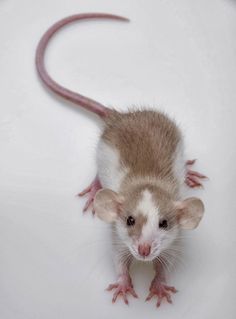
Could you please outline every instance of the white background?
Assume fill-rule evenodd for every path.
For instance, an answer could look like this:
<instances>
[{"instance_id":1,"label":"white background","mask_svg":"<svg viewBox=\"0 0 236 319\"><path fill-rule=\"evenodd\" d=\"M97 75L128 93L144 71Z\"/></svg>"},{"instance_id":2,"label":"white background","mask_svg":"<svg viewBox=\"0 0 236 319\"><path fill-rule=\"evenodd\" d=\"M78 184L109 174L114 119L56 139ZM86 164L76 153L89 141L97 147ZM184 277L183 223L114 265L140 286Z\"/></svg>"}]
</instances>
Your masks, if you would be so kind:
<instances>
[{"instance_id":1,"label":"white background","mask_svg":"<svg viewBox=\"0 0 236 319\"><path fill-rule=\"evenodd\" d=\"M236 317L235 289L236 279L235 235L236 207L235 184L236 48L236 0L183 0L177 1L151 0L147 1L83 0L0 0L0 241L0 319L30 319L119 318L232 319ZM47 57L47 65L53 77L67 87L124 111L131 105L148 105L164 110L180 123L186 138L186 151L189 158L199 158L195 168L211 177L204 190L190 191L190 195L201 196L207 209L198 230L186 233L185 257L174 273L170 274L168 283L175 285L179 292L173 297L174 305L164 304L157 310L154 301L144 303L153 274L150 265L137 264L132 270L134 285L140 299L131 299L128 307L120 299L115 305L111 304L112 295L104 290L108 284L115 281L108 227L88 214L84 217L81 210L85 200L76 198L76 193L88 185L96 174L95 153L101 126L97 117L80 110L50 93L42 86L35 72L34 61L35 48L42 33L54 22L70 14L95 11L120 14L128 17L132 20L131 24L108 21L96 21L76 23L65 29L52 41Z\"/></svg>"}]
</instances>

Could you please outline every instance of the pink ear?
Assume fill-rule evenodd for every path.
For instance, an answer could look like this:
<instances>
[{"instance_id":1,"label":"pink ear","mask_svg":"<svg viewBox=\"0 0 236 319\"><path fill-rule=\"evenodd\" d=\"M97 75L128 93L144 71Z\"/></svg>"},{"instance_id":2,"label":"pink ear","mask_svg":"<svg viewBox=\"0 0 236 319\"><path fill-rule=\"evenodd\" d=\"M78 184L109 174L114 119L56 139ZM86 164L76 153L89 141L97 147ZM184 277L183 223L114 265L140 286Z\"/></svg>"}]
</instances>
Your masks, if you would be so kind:
<instances>
[{"instance_id":1,"label":"pink ear","mask_svg":"<svg viewBox=\"0 0 236 319\"><path fill-rule=\"evenodd\" d=\"M180 226L184 229L193 229L197 227L199 223L202 218L204 211L204 206L203 202L199 199L194 197L187 199L183 201L180 201L175 203L175 207L177 211L178 221Z\"/></svg>"},{"instance_id":2,"label":"pink ear","mask_svg":"<svg viewBox=\"0 0 236 319\"><path fill-rule=\"evenodd\" d=\"M120 195L113 191L109 189L100 189L96 194L94 201L94 206L95 214L101 219L106 222L111 223L116 221L118 217L121 210L121 207L124 200L123 196Z\"/></svg>"}]
</instances>

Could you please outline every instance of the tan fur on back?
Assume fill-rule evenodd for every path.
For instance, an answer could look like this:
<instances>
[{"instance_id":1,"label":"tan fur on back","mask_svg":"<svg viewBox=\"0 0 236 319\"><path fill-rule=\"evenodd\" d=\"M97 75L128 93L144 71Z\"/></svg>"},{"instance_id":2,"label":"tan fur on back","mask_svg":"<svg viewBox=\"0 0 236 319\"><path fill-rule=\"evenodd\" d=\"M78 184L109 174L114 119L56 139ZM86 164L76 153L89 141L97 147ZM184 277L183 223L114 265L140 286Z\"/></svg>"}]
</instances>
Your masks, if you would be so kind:
<instances>
[{"instance_id":1,"label":"tan fur on back","mask_svg":"<svg viewBox=\"0 0 236 319\"><path fill-rule=\"evenodd\" d=\"M129 171L128 178L149 176L159 179L164 179L173 180L174 178L172 168L174 153L181 138L181 134L175 123L162 113L150 110L140 110L127 113L119 113L115 111L111 112L109 116L105 120L106 125L102 137L104 141L111 145L116 147L120 151L121 165L125 166Z\"/></svg>"}]
</instances>

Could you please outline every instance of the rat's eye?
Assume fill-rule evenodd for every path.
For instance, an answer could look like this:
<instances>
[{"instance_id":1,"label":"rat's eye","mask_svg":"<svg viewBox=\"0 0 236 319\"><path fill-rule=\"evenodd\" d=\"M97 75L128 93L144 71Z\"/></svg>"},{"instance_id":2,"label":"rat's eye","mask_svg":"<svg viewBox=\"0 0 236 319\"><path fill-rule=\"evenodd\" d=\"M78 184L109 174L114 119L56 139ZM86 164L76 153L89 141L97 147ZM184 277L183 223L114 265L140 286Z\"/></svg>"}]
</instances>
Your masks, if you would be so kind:
<instances>
[{"instance_id":1,"label":"rat's eye","mask_svg":"<svg viewBox=\"0 0 236 319\"><path fill-rule=\"evenodd\" d=\"M130 215L127 219L126 224L127 222L127 226L133 226L135 223L135 219L131 216Z\"/></svg>"},{"instance_id":2,"label":"rat's eye","mask_svg":"<svg viewBox=\"0 0 236 319\"><path fill-rule=\"evenodd\" d=\"M163 219L165 220L163 220L159 223L159 227L162 228L166 229L168 227L168 223L167 220Z\"/></svg>"}]
</instances>

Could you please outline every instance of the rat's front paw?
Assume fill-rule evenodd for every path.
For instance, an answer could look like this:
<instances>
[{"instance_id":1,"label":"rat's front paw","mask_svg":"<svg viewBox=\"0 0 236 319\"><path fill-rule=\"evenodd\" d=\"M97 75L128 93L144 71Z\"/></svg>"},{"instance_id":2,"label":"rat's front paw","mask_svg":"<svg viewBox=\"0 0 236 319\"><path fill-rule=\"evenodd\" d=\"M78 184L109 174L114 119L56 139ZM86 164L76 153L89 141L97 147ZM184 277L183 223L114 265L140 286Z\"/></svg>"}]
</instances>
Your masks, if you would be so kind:
<instances>
[{"instance_id":1,"label":"rat's front paw","mask_svg":"<svg viewBox=\"0 0 236 319\"><path fill-rule=\"evenodd\" d=\"M119 278L118 282L114 284L110 284L106 290L109 291L115 289L112 300L112 303L115 303L116 299L117 299L118 295L121 295L125 303L128 304L127 294L130 293L133 297L138 298L138 297L135 291L134 291L132 283L130 277L126 276L123 276Z\"/></svg>"},{"instance_id":2,"label":"rat's front paw","mask_svg":"<svg viewBox=\"0 0 236 319\"><path fill-rule=\"evenodd\" d=\"M156 279L154 279L151 284L150 288L150 292L147 298L146 297L146 301L150 300L153 296L157 296L157 305L155 306L159 307L161 304L163 298L167 298L166 299L168 303L172 303L171 297L171 293L175 293L178 291L173 287L169 286L161 282Z\"/></svg>"}]
</instances>

